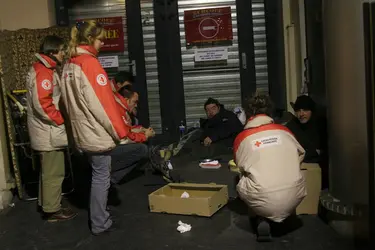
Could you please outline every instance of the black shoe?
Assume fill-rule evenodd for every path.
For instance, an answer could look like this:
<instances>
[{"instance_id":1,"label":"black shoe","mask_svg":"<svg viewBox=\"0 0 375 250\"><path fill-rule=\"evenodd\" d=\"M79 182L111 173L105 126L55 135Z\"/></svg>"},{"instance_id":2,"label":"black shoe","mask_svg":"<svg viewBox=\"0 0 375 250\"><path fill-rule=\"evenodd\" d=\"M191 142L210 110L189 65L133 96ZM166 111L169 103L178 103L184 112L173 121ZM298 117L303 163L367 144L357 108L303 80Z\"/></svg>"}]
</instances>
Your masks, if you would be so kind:
<instances>
[{"instance_id":1,"label":"black shoe","mask_svg":"<svg viewBox=\"0 0 375 250\"><path fill-rule=\"evenodd\" d=\"M257 227L257 241L260 242L268 242L272 241L270 226L270 225L266 220L262 219L261 218Z\"/></svg>"},{"instance_id":2,"label":"black shoe","mask_svg":"<svg viewBox=\"0 0 375 250\"><path fill-rule=\"evenodd\" d=\"M118 195L118 191L115 185L111 185L109 189L108 195L108 199L107 204L109 206L119 206L121 203L121 201Z\"/></svg>"},{"instance_id":3,"label":"black shoe","mask_svg":"<svg viewBox=\"0 0 375 250\"><path fill-rule=\"evenodd\" d=\"M118 224L113 221L111 226L107 229L101 232L97 233L92 232L93 235L95 236L99 236L104 235L108 233L114 232L114 231L118 230L119 226L118 228Z\"/></svg>"}]
</instances>

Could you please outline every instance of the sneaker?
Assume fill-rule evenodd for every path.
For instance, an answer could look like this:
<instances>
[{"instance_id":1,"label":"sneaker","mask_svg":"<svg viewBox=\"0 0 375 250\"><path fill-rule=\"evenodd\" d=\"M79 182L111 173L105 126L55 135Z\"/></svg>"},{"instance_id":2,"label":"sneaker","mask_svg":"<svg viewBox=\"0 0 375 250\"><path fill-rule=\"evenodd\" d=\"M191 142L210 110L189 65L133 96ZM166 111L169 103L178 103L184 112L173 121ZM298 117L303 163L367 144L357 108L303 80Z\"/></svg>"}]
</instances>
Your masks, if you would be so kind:
<instances>
[{"instance_id":1,"label":"sneaker","mask_svg":"<svg viewBox=\"0 0 375 250\"><path fill-rule=\"evenodd\" d=\"M72 210L69 208L63 208L58 211L54 213L45 213L45 217L48 222L53 222L66 221L72 219L77 216L77 213Z\"/></svg>"},{"instance_id":2,"label":"sneaker","mask_svg":"<svg viewBox=\"0 0 375 250\"><path fill-rule=\"evenodd\" d=\"M113 221L111 226L107 229L101 232L97 233L92 232L92 233L94 236L98 236L105 235L105 234L113 232L118 230L119 229L119 225L114 221Z\"/></svg>"}]
</instances>

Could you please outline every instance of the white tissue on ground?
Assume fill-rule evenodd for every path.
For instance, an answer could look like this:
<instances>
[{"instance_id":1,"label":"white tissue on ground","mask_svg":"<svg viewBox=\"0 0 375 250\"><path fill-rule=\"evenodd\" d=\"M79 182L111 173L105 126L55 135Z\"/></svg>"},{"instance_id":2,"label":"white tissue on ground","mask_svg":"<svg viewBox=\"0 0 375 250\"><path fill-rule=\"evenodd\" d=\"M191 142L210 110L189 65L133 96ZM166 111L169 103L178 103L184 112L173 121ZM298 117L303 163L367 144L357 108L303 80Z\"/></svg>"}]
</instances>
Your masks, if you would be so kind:
<instances>
[{"instance_id":1,"label":"white tissue on ground","mask_svg":"<svg viewBox=\"0 0 375 250\"><path fill-rule=\"evenodd\" d=\"M178 222L179 227L178 225L177 229L180 233L184 233L190 231L192 227L191 226L191 225L184 223L181 221Z\"/></svg>"},{"instance_id":2,"label":"white tissue on ground","mask_svg":"<svg viewBox=\"0 0 375 250\"><path fill-rule=\"evenodd\" d=\"M169 170L173 170L173 166L172 166L171 162L168 162L167 167L168 165Z\"/></svg>"},{"instance_id":3,"label":"white tissue on ground","mask_svg":"<svg viewBox=\"0 0 375 250\"><path fill-rule=\"evenodd\" d=\"M190 196L188 192L187 194L186 190L183 194L182 192L181 198L189 198Z\"/></svg>"}]
</instances>

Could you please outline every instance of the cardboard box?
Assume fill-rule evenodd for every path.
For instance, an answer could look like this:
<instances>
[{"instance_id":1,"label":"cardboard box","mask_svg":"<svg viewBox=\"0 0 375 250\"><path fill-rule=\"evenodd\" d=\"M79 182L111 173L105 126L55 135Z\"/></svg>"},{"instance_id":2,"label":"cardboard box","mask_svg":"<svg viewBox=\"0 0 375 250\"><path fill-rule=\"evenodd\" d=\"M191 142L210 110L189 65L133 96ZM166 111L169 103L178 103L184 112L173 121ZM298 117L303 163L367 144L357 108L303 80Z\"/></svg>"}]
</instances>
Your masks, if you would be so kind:
<instances>
[{"instance_id":1,"label":"cardboard box","mask_svg":"<svg viewBox=\"0 0 375 250\"><path fill-rule=\"evenodd\" d=\"M226 205L228 201L228 189L226 185L206 184L184 183L171 183L149 194L149 206L151 212L162 213L203 216L210 217L220 209ZM189 198L181 198L181 195L185 192L189 193Z\"/></svg>"},{"instance_id":2,"label":"cardboard box","mask_svg":"<svg viewBox=\"0 0 375 250\"><path fill-rule=\"evenodd\" d=\"M321 188L321 169L318 164L314 163L302 163L301 168L303 174L305 178L306 183L307 195L297 208L296 211L297 215L300 214L317 214L318 212L319 203Z\"/></svg>"}]
</instances>

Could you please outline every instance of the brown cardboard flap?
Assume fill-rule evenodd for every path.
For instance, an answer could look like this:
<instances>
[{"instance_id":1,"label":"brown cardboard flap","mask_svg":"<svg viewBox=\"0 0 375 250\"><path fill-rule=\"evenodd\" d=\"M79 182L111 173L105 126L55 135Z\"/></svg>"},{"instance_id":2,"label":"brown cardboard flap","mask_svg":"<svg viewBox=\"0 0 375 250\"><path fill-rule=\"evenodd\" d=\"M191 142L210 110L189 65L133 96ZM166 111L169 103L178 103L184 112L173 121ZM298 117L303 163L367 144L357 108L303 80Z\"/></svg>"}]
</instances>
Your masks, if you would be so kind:
<instances>
[{"instance_id":1,"label":"brown cardboard flap","mask_svg":"<svg viewBox=\"0 0 375 250\"><path fill-rule=\"evenodd\" d=\"M319 169L320 171L320 167L318 163L305 163L303 162L300 167L301 170L317 170Z\"/></svg>"},{"instance_id":2,"label":"brown cardboard flap","mask_svg":"<svg viewBox=\"0 0 375 250\"><path fill-rule=\"evenodd\" d=\"M318 164L308 164L304 163L301 167L303 166L302 173L305 179L305 183L307 195L301 203L296 210L297 214L317 214L318 212L320 192L321 190L321 169Z\"/></svg>"}]
</instances>

